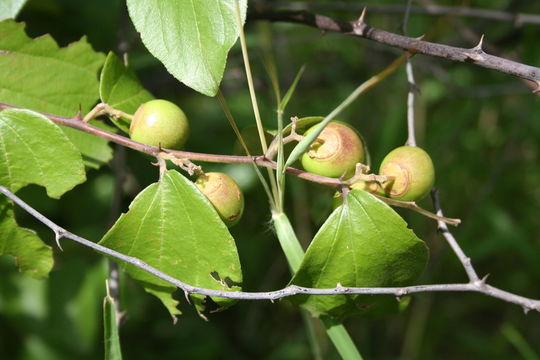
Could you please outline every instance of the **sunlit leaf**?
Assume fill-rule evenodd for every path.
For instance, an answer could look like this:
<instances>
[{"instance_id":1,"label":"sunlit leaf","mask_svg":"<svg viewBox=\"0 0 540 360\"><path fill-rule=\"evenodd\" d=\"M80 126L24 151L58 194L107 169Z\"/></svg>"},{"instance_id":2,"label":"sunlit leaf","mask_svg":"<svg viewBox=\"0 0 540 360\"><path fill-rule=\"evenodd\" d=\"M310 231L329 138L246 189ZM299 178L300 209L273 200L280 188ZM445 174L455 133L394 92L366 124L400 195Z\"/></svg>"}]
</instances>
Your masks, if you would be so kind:
<instances>
[{"instance_id":1,"label":"sunlit leaf","mask_svg":"<svg viewBox=\"0 0 540 360\"><path fill-rule=\"evenodd\" d=\"M0 195L0 255L11 255L16 257L16 261L20 271L30 275L31 277L39 279L47 277L52 268L53 264L52 249L43 243L37 235L33 231L19 227L15 219L12 204L5 196Z\"/></svg>"},{"instance_id":2,"label":"sunlit leaf","mask_svg":"<svg viewBox=\"0 0 540 360\"><path fill-rule=\"evenodd\" d=\"M316 235L308 249L300 268L292 279L291 284L317 288L335 288L338 284L351 287L382 287L411 285L424 269L428 256L427 247L407 226L404 220L388 206L367 192L355 190L349 193L345 203L334 211L323 225ZM304 306L316 315L328 314L340 318L355 314L369 313L380 310L380 306L375 302L382 297L365 295L307 296L302 295L292 298L293 302Z\"/></svg>"},{"instance_id":3,"label":"sunlit leaf","mask_svg":"<svg viewBox=\"0 0 540 360\"><path fill-rule=\"evenodd\" d=\"M172 0L127 0L130 16L145 45L152 54L162 62L170 73L180 81L197 91L209 96L215 95L222 78L228 53L238 37L238 32L236 2L240 2L241 17L244 18L247 6L247 0L184 0L180 1Z\"/></svg>"},{"instance_id":4,"label":"sunlit leaf","mask_svg":"<svg viewBox=\"0 0 540 360\"><path fill-rule=\"evenodd\" d=\"M47 35L34 39L29 38L24 31L24 25L10 20L0 22L0 102L6 103L44 113L49 113L62 116L74 116L80 110L84 113L88 112L99 98L97 73L104 60L104 55L94 51L84 38L64 48L59 48L51 36ZM101 164L106 163L112 158L112 151L105 140L89 134L82 133L76 137L69 135L84 156L93 159L98 159ZM62 128L67 133L77 131L72 129Z\"/></svg>"},{"instance_id":5,"label":"sunlit leaf","mask_svg":"<svg viewBox=\"0 0 540 360\"><path fill-rule=\"evenodd\" d=\"M10 18L15 18L26 2L26 0L4 0L0 1L0 20L2 20Z\"/></svg>"},{"instance_id":6,"label":"sunlit leaf","mask_svg":"<svg viewBox=\"0 0 540 360\"><path fill-rule=\"evenodd\" d=\"M100 93L101 101L117 109L129 114L133 114L141 104L154 98L148 91L143 88L134 72L130 68L125 66L112 51L108 55L100 77ZM129 133L130 120L122 118L118 119L110 118L123 132Z\"/></svg>"},{"instance_id":7,"label":"sunlit leaf","mask_svg":"<svg viewBox=\"0 0 540 360\"><path fill-rule=\"evenodd\" d=\"M86 176L80 152L78 150L59 127L43 115L28 110L16 109L8 109L0 112L0 184L14 192L29 184L37 184L45 187L49 197L58 198L70 189L86 180Z\"/></svg>"},{"instance_id":8,"label":"sunlit leaf","mask_svg":"<svg viewBox=\"0 0 540 360\"><path fill-rule=\"evenodd\" d=\"M141 192L132 203L128 212L122 216L99 243L120 252L140 259L152 266L184 282L200 287L231 291L239 290L242 277L239 260L234 240L212 206L203 194L195 187L193 183L175 171L167 171L159 182L151 185ZM147 290L160 298L173 317L180 312L176 307L177 302L171 297L175 287L136 267L123 263L122 265L132 277L140 281ZM212 298L220 307L227 307L233 303L231 299ZM202 310L204 297L191 295L198 309Z\"/></svg>"}]
</instances>

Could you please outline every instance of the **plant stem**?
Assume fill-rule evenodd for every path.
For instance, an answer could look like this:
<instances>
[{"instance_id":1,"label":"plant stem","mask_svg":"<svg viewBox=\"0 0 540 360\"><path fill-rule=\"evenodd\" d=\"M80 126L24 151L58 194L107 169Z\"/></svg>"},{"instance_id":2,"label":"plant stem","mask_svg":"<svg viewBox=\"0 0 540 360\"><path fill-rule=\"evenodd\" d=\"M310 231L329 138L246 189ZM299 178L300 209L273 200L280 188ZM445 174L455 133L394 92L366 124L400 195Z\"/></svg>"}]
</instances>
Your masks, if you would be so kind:
<instances>
[{"instance_id":1,"label":"plant stem","mask_svg":"<svg viewBox=\"0 0 540 360\"><path fill-rule=\"evenodd\" d=\"M245 69L252 106L255 118L260 141L263 153L267 153L268 147L257 101L249 59L243 26L241 19L240 8L239 2L236 0L236 11L239 36ZM278 186L272 170L271 168L267 168L268 175L270 183L272 189L273 199L269 199L273 208L279 208L279 195Z\"/></svg>"},{"instance_id":2,"label":"plant stem","mask_svg":"<svg viewBox=\"0 0 540 360\"><path fill-rule=\"evenodd\" d=\"M292 274L296 272L300 266L304 255L304 252L296 236L288 218L285 213L273 213L272 218L278 239L286 257Z\"/></svg>"},{"instance_id":3,"label":"plant stem","mask_svg":"<svg viewBox=\"0 0 540 360\"><path fill-rule=\"evenodd\" d=\"M291 224L286 214L273 212L272 218L276 232L278 238L286 257L293 275L299 268L304 256L304 252L295 234ZM321 319L325 327L327 334L342 358L348 360L363 360L346 329L339 321L328 317L322 318Z\"/></svg>"},{"instance_id":4,"label":"plant stem","mask_svg":"<svg viewBox=\"0 0 540 360\"><path fill-rule=\"evenodd\" d=\"M342 323L334 319L327 317L322 317L321 320L326 328L326 332L336 348L343 359L350 360L362 360L362 357L356 347L346 329Z\"/></svg>"}]
</instances>

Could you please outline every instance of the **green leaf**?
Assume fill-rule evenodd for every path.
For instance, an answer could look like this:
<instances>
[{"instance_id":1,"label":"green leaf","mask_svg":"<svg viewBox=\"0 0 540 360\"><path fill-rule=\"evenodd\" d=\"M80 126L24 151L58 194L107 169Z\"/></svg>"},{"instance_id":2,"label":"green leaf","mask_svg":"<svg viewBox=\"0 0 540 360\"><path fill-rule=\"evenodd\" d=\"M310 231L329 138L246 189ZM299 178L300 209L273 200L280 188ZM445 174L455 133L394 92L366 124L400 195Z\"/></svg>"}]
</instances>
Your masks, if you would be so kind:
<instances>
[{"instance_id":1,"label":"green leaf","mask_svg":"<svg viewBox=\"0 0 540 360\"><path fill-rule=\"evenodd\" d=\"M165 173L160 181L149 186L138 195L131 204L128 212L122 215L100 242L104 246L139 259L177 279L195 286L230 291L239 290L242 279L240 264L234 240L212 206L203 194L195 187L193 183L174 170ZM121 266L133 277L142 282L145 289L160 298L173 317L178 314L177 303L172 297L175 287L132 265L122 263ZM221 307L230 306L234 301L230 299L212 298ZM197 295L190 295L201 311L204 297Z\"/></svg>"},{"instance_id":2,"label":"green leaf","mask_svg":"<svg viewBox=\"0 0 540 360\"><path fill-rule=\"evenodd\" d=\"M13 193L28 184L37 184L45 187L49 197L58 198L63 194L86 180L86 176L80 152L76 148L58 126L44 116L28 110L18 109L8 109L0 112L0 154L1 158L0 165L0 185L7 186Z\"/></svg>"},{"instance_id":3,"label":"green leaf","mask_svg":"<svg viewBox=\"0 0 540 360\"><path fill-rule=\"evenodd\" d=\"M4 0L0 1L0 20L2 20L10 18L15 18L26 2L26 0Z\"/></svg>"},{"instance_id":4,"label":"green leaf","mask_svg":"<svg viewBox=\"0 0 540 360\"><path fill-rule=\"evenodd\" d=\"M170 73L180 81L197 91L209 96L215 95L222 78L228 53L238 37L237 12L236 2L240 3L242 20L244 22L247 5L247 0L184 0L180 1L172 0L128 0L127 3L130 16L145 45L152 54L162 62Z\"/></svg>"},{"instance_id":5,"label":"green leaf","mask_svg":"<svg viewBox=\"0 0 540 360\"><path fill-rule=\"evenodd\" d=\"M143 88L133 70L125 66L119 58L111 51L108 55L100 77L100 93L101 101L117 109L129 114L133 114L141 104L151 100L154 98L150 93ZM125 132L129 133L130 120L122 118L118 119L111 118L115 125Z\"/></svg>"},{"instance_id":6,"label":"green leaf","mask_svg":"<svg viewBox=\"0 0 540 360\"><path fill-rule=\"evenodd\" d=\"M119 335L119 330L117 325L116 310L116 305L114 299L107 293L103 303L104 319L104 343L105 349L104 360L121 360L122 356Z\"/></svg>"},{"instance_id":7,"label":"green leaf","mask_svg":"<svg viewBox=\"0 0 540 360\"><path fill-rule=\"evenodd\" d=\"M23 24L19 24L11 20L0 22L0 102L6 103L44 113L49 113L61 116L74 116L80 110L84 113L88 112L96 102L99 96L97 72L104 62L104 55L94 51L84 38L64 48L59 48L51 36L47 35L34 39L29 38L25 33ZM91 134L82 133L76 137L70 135L76 130L62 128L68 135L73 138L75 144L86 158L97 159L101 163L107 163L112 157L112 151L106 141Z\"/></svg>"},{"instance_id":8,"label":"green leaf","mask_svg":"<svg viewBox=\"0 0 540 360\"><path fill-rule=\"evenodd\" d=\"M15 219L12 203L4 196L0 195L0 255L4 255L8 254L16 257L17 263L19 270L36 279L41 279L47 277L53 266L52 248L44 244L41 240L33 231L19 227Z\"/></svg>"},{"instance_id":9,"label":"green leaf","mask_svg":"<svg viewBox=\"0 0 540 360\"><path fill-rule=\"evenodd\" d=\"M77 148L81 152L84 165L90 168L97 169L106 164L113 158L113 151L107 140L78 130L67 127L61 127L61 128L65 134ZM102 122L94 121L92 125L101 129L111 132L117 131L117 129Z\"/></svg>"},{"instance_id":10,"label":"green leaf","mask_svg":"<svg viewBox=\"0 0 540 360\"><path fill-rule=\"evenodd\" d=\"M317 288L335 288L338 284L351 287L382 287L410 285L422 272L426 264L428 256L427 247L407 226L406 222L387 205L367 192L355 190L349 193L345 203L334 211L323 225L316 235L308 249L300 268L291 281L291 284ZM308 308L314 315L329 315L340 318L356 314L367 314L380 311L389 304L380 301L384 296L358 295L314 296L297 295L291 301ZM396 303L395 299L386 297Z\"/></svg>"}]
</instances>

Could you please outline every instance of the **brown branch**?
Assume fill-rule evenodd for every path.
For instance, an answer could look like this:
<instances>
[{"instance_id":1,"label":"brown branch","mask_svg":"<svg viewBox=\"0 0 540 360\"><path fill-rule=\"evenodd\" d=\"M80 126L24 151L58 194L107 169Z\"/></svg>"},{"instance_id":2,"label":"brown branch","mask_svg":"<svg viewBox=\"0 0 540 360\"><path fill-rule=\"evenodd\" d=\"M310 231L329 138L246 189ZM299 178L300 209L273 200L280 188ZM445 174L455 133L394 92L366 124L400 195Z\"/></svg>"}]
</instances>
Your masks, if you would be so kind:
<instances>
[{"instance_id":1,"label":"brown branch","mask_svg":"<svg viewBox=\"0 0 540 360\"><path fill-rule=\"evenodd\" d=\"M52 114L40 113L59 125L70 127L97 136L115 143L132 149L155 157L159 160L170 159L174 157L181 161L185 160L189 160L218 163L226 163L255 164L259 166L273 169L277 169L277 163L267 158L263 155L251 157L247 156L224 155L200 153L165 149L140 143L118 134L113 133L96 127L84 122L80 116L70 117L64 117ZM286 172L305 180L322 184L327 186L336 187L348 186L350 183L339 178L332 178L319 175L304 171L296 168L288 167ZM442 218L413 204L412 206L408 203L390 199L384 199L387 203L394 204L401 207L406 207L429 217L445 221L451 224L455 225L456 219ZM4 103L0 103L0 111L4 109L20 109L20 107ZM179 161L175 163L179 166ZM183 169L189 172L189 169Z\"/></svg>"},{"instance_id":2,"label":"brown branch","mask_svg":"<svg viewBox=\"0 0 540 360\"><path fill-rule=\"evenodd\" d=\"M453 61L469 63L482 67L494 70L534 82L538 86L533 92L540 92L540 68L521 63L485 53L480 44L470 49L450 46L421 40L393 33L372 27L366 24L362 18L356 21L349 22L335 19L325 16L311 13L307 11L275 10L270 8L252 7L250 15L252 19L265 20L276 22L283 22L296 23L311 26L326 31L339 32L368 39L394 47L402 49L414 54L421 54L444 58Z\"/></svg>"}]
</instances>

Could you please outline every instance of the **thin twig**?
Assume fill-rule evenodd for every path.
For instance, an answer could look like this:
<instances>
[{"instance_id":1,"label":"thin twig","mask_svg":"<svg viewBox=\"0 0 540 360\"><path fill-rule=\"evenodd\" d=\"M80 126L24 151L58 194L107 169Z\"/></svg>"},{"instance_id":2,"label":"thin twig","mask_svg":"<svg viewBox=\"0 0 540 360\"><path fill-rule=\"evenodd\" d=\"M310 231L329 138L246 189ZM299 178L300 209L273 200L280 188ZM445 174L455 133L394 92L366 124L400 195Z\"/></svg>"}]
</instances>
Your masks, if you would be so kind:
<instances>
[{"instance_id":1,"label":"thin twig","mask_svg":"<svg viewBox=\"0 0 540 360\"><path fill-rule=\"evenodd\" d=\"M455 226L459 225L461 222L461 220L456 218L449 218L442 216L438 214L434 214L420 207L413 201L403 201L395 199L384 197L377 194L372 194L376 197L389 205L398 207L407 208L415 211L427 217Z\"/></svg>"},{"instance_id":2,"label":"thin twig","mask_svg":"<svg viewBox=\"0 0 540 360\"><path fill-rule=\"evenodd\" d=\"M339 32L372 40L387 45L405 50L413 54L421 54L439 57L454 61L470 63L482 67L491 69L534 82L537 87L533 92L540 92L540 68L521 63L485 53L481 48L476 47L468 49L424 41L416 38L411 38L372 27L366 24L364 19L347 22L316 14L305 11L277 10L266 7L254 7L250 14L252 18L278 22L298 23L314 27L324 31Z\"/></svg>"},{"instance_id":3,"label":"thin twig","mask_svg":"<svg viewBox=\"0 0 540 360\"><path fill-rule=\"evenodd\" d=\"M405 145L412 146L416 146L415 127L415 96L417 91L417 87L415 82L413 69L412 62L411 58L407 58L406 70L408 85L407 108L407 121L408 137ZM408 0L404 16L402 29L403 35L408 36L408 24L412 2L412 0Z\"/></svg>"},{"instance_id":4,"label":"thin twig","mask_svg":"<svg viewBox=\"0 0 540 360\"><path fill-rule=\"evenodd\" d=\"M471 282L479 281L479 277L476 272L472 265L470 258L466 256L454 237L450 232L446 224L439 220L438 223L438 229L454 252L462 264ZM431 193L433 204L438 216L444 216L440 204L439 195L438 190L432 189Z\"/></svg>"},{"instance_id":5,"label":"thin twig","mask_svg":"<svg viewBox=\"0 0 540 360\"><path fill-rule=\"evenodd\" d=\"M60 237L67 238L108 256L126 262L159 278L175 286L187 294L197 294L214 297L228 298L242 300L275 300L300 294L305 295L351 295L368 294L373 295L378 294L392 295L398 298L410 294L430 292L476 292L511 303L521 306L525 312L532 310L540 311L540 300L532 299L517 295L486 284L485 279L474 281L467 283L423 285L400 287L375 287L371 288L355 287L344 287L338 283L335 288L311 288L292 285L279 290L264 292L223 291L192 286L170 276L147 264L140 259L122 254L76 235L59 226L33 208L6 188L0 185L0 192L12 200L24 210L48 227Z\"/></svg>"}]
</instances>

